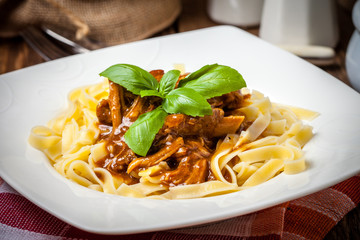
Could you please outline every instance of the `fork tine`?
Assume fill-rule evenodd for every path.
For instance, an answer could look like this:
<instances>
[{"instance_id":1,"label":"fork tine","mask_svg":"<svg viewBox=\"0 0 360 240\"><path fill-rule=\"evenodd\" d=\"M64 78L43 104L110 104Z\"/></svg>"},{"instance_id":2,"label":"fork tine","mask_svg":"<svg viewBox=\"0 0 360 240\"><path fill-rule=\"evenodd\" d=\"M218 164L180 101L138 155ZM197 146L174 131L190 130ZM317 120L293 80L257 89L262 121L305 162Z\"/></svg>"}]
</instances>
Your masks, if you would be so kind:
<instances>
[{"instance_id":1,"label":"fork tine","mask_svg":"<svg viewBox=\"0 0 360 240\"><path fill-rule=\"evenodd\" d=\"M90 51L90 50L68 39L49 29L43 26L42 25L41 29L46 35L48 37L55 41L59 42L62 46L66 46L68 50L70 48L73 53L74 51L74 54L91 52Z\"/></svg>"},{"instance_id":2,"label":"fork tine","mask_svg":"<svg viewBox=\"0 0 360 240\"><path fill-rule=\"evenodd\" d=\"M70 53L66 52L50 41L41 31L41 30L33 26L30 26L24 30L20 33L21 35L24 39L44 60L48 61L59 58L71 55Z\"/></svg>"}]
</instances>

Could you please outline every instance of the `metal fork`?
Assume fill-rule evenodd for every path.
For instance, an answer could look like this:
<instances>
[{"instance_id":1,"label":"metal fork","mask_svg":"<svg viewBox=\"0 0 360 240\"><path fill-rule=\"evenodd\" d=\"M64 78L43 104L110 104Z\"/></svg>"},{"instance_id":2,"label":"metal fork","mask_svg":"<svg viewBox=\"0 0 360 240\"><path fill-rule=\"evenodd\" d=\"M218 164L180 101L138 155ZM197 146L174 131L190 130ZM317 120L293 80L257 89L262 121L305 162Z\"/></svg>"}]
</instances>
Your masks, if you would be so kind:
<instances>
[{"instance_id":1,"label":"metal fork","mask_svg":"<svg viewBox=\"0 0 360 240\"><path fill-rule=\"evenodd\" d=\"M65 38L49 29L42 27L29 26L20 33L20 34L31 48L33 48L45 61L49 61L55 59L64 57L76 54L89 52L90 50L70 40Z\"/></svg>"}]
</instances>

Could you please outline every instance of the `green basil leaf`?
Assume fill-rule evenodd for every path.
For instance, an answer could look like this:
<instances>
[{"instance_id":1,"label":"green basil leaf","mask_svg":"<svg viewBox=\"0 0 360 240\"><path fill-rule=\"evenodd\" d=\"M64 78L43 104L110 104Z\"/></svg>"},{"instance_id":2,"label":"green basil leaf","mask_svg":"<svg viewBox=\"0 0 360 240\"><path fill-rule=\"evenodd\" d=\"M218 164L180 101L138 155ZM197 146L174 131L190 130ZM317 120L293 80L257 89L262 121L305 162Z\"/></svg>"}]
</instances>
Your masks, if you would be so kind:
<instances>
[{"instance_id":1,"label":"green basil leaf","mask_svg":"<svg viewBox=\"0 0 360 240\"><path fill-rule=\"evenodd\" d=\"M100 76L106 77L110 80L122 86L134 94L139 95L142 90L157 90L159 85L156 79L147 71L139 67L133 65L127 64L117 64L108 68L104 71L100 73Z\"/></svg>"},{"instance_id":2,"label":"green basil leaf","mask_svg":"<svg viewBox=\"0 0 360 240\"><path fill-rule=\"evenodd\" d=\"M193 89L207 99L227 93L238 90L244 87L246 87L246 83L243 78L241 74L236 70L230 67L222 65L215 64L211 65L207 65L190 75L179 83L179 88L184 87Z\"/></svg>"},{"instance_id":3,"label":"green basil leaf","mask_svg":"<svg viewBox=\"0 0 360 240\"><path fill-rule=\"evenodd\" d=\"M168 94L170 91L174 89L176 84L178 80L180 75L180 71L178 70L171 70L164 74L160 81L159 92L164 95Z\"/></svg>"},{"instance_id":4,"label":"green basil leaf","mask_svg":"<svg viewBox=\"0 0 360 240\"><path fill-rule=\"evenodd\" d=\"M185 84L187 82L192 80L197 79L203 75L220 65L216 64L213 64L211 65L206 65L201 68L198 70L189 74L185 79L181 80L181 84Z\"/></svg>"},{"instance_id":5,"label":"green basil leaf","mask_svg":"<svg viewBox=\"0 0 360 240\"><path fill-rule=\"evenodd\" d=\"M198 93L192 89L187 88L179 88L175 89L168 93L162 105L165 111L169 113L181 113L192 116L199 116L210 115L212 114L212 110L210 105L205 98Z\"/></svg>"},{"instance_id":6,"label":"green basil leaf","mask_svg":"<svg viewBox=\"0 0 360 240\"><path fill-rule=\"evenodd\" d=\"M155 96L163 98L165 97L159 92L155 90L143 90L140 92L140 96L142 97L149 96Z\"/></svg>"},{"instance_id":7,"label":"green basil leaf","mask_svg":"<svg viewBox=\"0 0 360 240\"><path fill-rule=\"evenodd\" d=\"M149 150L156 135L163 125L165 121L167 114L160 106L152 111L140 115L138 119L133 123L124 135L126 144L137 154L142 156L146 156L146 155Z\"/></svg>"}]
</instances>

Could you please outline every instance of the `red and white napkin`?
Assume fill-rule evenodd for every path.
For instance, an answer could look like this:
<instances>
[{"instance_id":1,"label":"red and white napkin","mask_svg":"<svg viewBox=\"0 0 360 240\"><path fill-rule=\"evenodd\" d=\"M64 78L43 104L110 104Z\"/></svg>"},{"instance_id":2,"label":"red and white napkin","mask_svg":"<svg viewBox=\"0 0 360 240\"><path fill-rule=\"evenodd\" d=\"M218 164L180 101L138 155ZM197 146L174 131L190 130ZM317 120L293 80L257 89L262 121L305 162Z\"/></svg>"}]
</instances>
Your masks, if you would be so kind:
<instances>
[{"instance_id":1,"label":"red and white napkin","mask_svg":"<svg viewBox=\"0 0 360 240\"><path fill-rule=\"evenodd\" d=\"M257 212L214 223L180 229L129 235L109 236L90 233L83 231L64 222L44 211L19 194L0 178L0 240L15 239L37 240L42 239L46 240L61 239L72 240L87 239L91 240L104 239L110 239L140 240L144 239L161 240L169 239L180 240L205 240L260 239L322 239L347 213L358 205L360 201L360 174L334 186L310 195Z\"/></svg>"}]
</instances>

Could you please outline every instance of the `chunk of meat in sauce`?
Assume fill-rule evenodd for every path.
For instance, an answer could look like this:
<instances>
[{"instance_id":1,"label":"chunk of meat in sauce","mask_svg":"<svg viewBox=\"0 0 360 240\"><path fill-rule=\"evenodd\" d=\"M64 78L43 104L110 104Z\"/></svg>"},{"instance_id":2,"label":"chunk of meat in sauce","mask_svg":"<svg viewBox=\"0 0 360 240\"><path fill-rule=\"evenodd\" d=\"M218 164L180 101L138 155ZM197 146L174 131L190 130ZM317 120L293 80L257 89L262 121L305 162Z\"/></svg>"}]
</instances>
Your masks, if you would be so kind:
<instances>
[{"instance_id":1,"label":"chunk of meat in sauce","mask_svg":"<svg viewBox=\"0 0 360 240\"><path fill-rule=\"evenodd\" d=\"M166 185L173 186L181 184L192 184L201 183L206 181L212 178L212 174L209 168L209 162L208 160L212 153L212 150L209 149L205 143L202 138L187 140L183 148L178 150L178 152L173 155L173 157L177 163L177 166L173 170L167 171L161 174L161 182Z\"/></svg>"},{"instance_id":2,"label":"chunk of meat in sauce","mask_svg":"<svg viewBox=\"0 0 360 240\"><path fill-rule=\"evenodd\" d=\"M201 117L193 117L182 114L172 114L167 117L163 126L158 135L162 136L171 133L177 134L181 136L198 136L196 135L211 137L217 137L224 136L229 133L235 133L239 129L241 124L244 119L244 116L234 116L224 117L224 110L217 108L215 108L212 115Z\"/></svg>"},{"instance_id":3,"label":"chunk of meat in sauce","mask_svg":"<svg viewBox=\"0 0 360 240\"><path fill-rule=\"evenodd\" d=\"M163 147L161 150L154 154L146 157L142 157L134 159L129 165L127 171L129 173L136 168L141 167L149 167L157 164L164 160L165 160L175 153L178 149L184 145L184 143L183 138L179 137L179 138Z\"/></svg>"},{"instance_id":4,"label":"chunk of meat in sauce","mask_svg":"<svg viewBox=\"0 0 360 240\"><path fill-rule=\"evenodd\" d=\"M159 83L161 79L164 74L164 70L158 69L156 70L152 70L151 69L150 74L152 74Z\"/></svg>"},{"instance_id":5,"label":"chunk of meat in sauce","mask_svg":"<svg viewBox=\"0 0 360 240\"><path fill-rule=\"evenodd\" d=\"M170 186L174 186L182 184L193 184L205 182L208 172L208 164L207 159L203 159L192 161L191 156L187 156L182 159L179 164L177 169L163 173L160 178L162 183Z\"/></svg>"},{"instance_id":6,"label":"chunk of meat in sauce","mask_svg":"<svg viewBox=\"0 0 360 240\"><path fill-rule=\"evenodd\" d=\"M108 100L106 99L102 99L98 104L96 110L96 114L99 121L99 123L107 125L112 125L112 121L111 112Z\"/></svg>"},{"instance_id":7,"label":"chunk of meat in sauce","mask_svg":"<svg viewBox=\"0 0 360 240\"><path fill-rule=\"evenodd\" d=\"M221 108L225 110L226 111L236 109L241 107L242 106L243 96L239 91L235 91L228 93L221 96L210 98L212 99L208 99L209 104L214 108Z\"/></svg>"}]
</instances>

